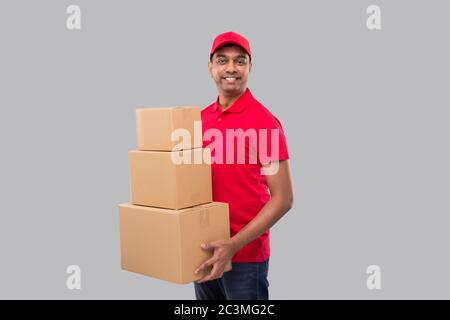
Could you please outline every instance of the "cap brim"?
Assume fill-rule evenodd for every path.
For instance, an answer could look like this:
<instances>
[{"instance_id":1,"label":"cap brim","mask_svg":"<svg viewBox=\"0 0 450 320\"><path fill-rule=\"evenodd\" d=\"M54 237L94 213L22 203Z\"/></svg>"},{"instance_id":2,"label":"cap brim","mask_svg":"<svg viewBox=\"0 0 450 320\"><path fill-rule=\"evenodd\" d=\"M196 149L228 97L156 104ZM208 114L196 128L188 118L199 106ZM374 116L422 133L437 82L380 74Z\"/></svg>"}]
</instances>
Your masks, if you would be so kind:
<instances>
[{"instance_id":1,"label":"cap brim","mask_svg":"<svg viewBox=\"0 0 450 320\"><path fill-rule=\"evenodd\" d=\"M248 54L251 60L251 55L243 46L236 42L231 40L232 41L225 41L222 43L220 43L210 55L210 59L214 53L222 47L226 45L232 44L237 46L241 48Z\"/></svg>"}]
</instances>

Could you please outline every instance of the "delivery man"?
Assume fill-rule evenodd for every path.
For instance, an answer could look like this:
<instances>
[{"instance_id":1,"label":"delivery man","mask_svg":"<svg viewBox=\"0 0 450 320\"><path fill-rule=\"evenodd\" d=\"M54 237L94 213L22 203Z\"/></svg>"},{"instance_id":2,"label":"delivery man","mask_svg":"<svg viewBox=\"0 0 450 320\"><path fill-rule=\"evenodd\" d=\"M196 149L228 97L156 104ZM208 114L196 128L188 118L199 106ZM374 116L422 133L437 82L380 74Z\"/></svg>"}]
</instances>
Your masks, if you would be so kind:
<instances>
[{"instance_id":1,"label":"delivery man","mask_svg":"<svg viewBox=\"0 0 450 320\"><path fill-rule=\"evenodd\" d=\"M244 299L268 299L268 272L270 251L269 230L293 205L293 192L288 161L289 157L285 136L281 124L275 116L254 98L247 86L247 82L252 66L252 56L248 40L239 34L232 32L227 32L217 36L214 40L207 69L216 84L218 95L217 100L202 111L203 146L211 148L212 162L211 167L213 200L228 203L230 212L230 230L231 238L202 244L202 249L213 251L213 256L198 267L197 272L204 269L210 270L207 276L194 283L196 298L200 300L213 299L229 300ZM232 270L228 272L223 271L230 259L232 263ZM244 153L240 153L239 147L244 146ZM222 139L216 138L220 132ZM219 152L222 146L223 153Z\"/></svg>"}]
</instances>

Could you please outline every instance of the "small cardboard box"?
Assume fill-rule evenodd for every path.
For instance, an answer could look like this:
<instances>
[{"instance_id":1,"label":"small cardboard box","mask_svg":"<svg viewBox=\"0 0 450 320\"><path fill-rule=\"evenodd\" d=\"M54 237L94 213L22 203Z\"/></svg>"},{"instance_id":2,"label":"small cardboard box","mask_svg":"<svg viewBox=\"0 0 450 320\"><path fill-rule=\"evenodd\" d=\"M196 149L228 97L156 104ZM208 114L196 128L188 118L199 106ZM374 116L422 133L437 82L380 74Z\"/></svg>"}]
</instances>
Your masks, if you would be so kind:
<instances>
[{"instance_id":1,"label":"small cardboard box","mask_svg":"<svg viewBox=\"0 0 450 320\"><path fill-rule=\"evenodd\" d=\"M194 271L204 262L212 256L212 251L201 250L200 243L226 239L230 238L228 203L215 202L180 210L173 210L127 204L119 204L121 260L122 269L175 283L184 284L199 280L211 271L207 270L195 275ZM227 266L226 271L231 270L231 263Z\"/></svg>"},{"instance_id":2,"label":"small cardboard box","mask_svg":"<svg viewBox=\"0 0 450 320\"><path fill-rule=\"evenodd\" d=\"M131 203L137 205L141 205L173 209L179 209L193 206L205 203L212 202L212 189L210 161L211 157L209 149L196 148L196 149L169 152L145 151L133 150L129 152L130 179L131 181ZM178 164L175 160L184 156L186 162Z\"/></svg>"},{"instance_id":3,"label":"small cardboard box","mask_svg":"<svg viewBox=\"0 0 450 320\"><path fill-rule=\"evenodd\" d=\"M136 111L137 148L137 150L158 151L167 151L182 150L202 147L202 138L201 111L200 107L170 107L166 108L138 108ZM180 129L184 130L186 139L181 138L185 135L177 136L176 133L172 142L172 134L176 129Z\"/></svg>"}]
</instances>

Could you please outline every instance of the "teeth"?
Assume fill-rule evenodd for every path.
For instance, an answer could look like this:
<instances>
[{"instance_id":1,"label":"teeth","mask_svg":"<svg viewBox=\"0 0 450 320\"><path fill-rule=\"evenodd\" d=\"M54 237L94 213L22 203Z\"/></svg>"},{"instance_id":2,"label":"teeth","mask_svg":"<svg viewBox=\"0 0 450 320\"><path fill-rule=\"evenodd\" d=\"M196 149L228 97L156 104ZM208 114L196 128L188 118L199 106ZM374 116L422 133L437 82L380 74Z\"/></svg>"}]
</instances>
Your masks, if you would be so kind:
<instances>
[{"instance_id":1,"label":"teeth","mask_svg":"<svg viewBox=\"0 0 450 320\"><path fill-rule=\"evenodd\" d=\"M229 81L233 80L232 81L236 80L236 78L232 77L226 77L225 79Z\"/></svg>"}]
</instances>

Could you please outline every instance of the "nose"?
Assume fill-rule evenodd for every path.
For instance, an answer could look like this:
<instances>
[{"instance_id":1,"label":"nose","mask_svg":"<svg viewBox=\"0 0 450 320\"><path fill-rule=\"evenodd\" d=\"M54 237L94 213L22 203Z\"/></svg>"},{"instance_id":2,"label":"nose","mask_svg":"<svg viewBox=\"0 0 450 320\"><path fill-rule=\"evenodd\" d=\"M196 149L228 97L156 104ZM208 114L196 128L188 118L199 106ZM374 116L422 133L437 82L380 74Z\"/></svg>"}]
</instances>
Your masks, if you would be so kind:
<instances>
[{"instance_id":1,"label":"nose","mask_svg":"<svg viewBox=\"0 0 450 320\"><path fill-rule=\"evenodd\" d=\"M230 74L234 74L238 72L237 71L234 61L230 60L230 62L229 60L225 67L225 72Z\"/></svg>"}]
</instances>

